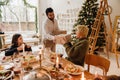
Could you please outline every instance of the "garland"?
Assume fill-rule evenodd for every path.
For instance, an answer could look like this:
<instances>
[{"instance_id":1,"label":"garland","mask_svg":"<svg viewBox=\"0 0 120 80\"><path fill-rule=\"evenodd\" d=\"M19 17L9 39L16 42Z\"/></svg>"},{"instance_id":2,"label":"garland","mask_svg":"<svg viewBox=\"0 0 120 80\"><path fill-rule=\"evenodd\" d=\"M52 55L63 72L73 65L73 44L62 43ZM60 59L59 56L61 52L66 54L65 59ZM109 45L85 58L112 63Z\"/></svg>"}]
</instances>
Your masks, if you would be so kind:
<instances>
[{"instance_id":1,"label":"garland","mask_svg":"<svg viewBox=\"0 0 120 80\"><path fill-rule=\"evenodd\" d=\"M35 20L36 30L36 34L38 32L37 21L37 7L30 4L25 0L23 0L24 4L26 7L35 8ZM7 5L10 1L11 0L3 0L5 1L0 1L0 14L0 18L2 18L2 14L1 13L2 13L1 6Z\"/></svg>"},{"instance_id":2,"label":"garland","mask_svg":"<svg viewBox=\"0 0 120 80\"><path fill-rule=\"evenodd\" d=\"M0 18L2 18L2 13L1 6L7 5L9 2L9 0L4 0L6 1L0 1Z\"/></svg>"},{"instance_id":3,"label":"garland","mask_svg":"<svg viewBox=\"0 0 120 80\"><path fill-rule=\"evenodd\" d=\"M32 8L36 8L37 7L30 4L25 0L23 0L25 6Z\"/></svg>"},{"instance_id":4,"label":"garland","mask_svg":"<svg viewBox=\"0 0 120 80\"><path fill-rule=\"evenodd\" d=\"M4 0L6 1L1 2L3 1L0 1L0 6L7 5L9 2L9 0Z\"/></svg>"}]
</instances>

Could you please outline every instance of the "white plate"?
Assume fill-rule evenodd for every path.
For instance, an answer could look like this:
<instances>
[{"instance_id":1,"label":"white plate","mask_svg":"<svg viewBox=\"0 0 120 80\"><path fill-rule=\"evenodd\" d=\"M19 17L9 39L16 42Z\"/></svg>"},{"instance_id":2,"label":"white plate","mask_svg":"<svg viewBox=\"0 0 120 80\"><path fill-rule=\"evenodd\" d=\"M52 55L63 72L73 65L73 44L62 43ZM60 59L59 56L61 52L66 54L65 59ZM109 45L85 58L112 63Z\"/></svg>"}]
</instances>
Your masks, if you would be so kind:
<instances>
[{"instance_id":1,"label":"white plate","mask_svg":"<svg viewBox=\"0 0 120 80\"><path fill-rule=\"evenodd\" d=\"M35 78L35 74L38 72L33 72L35 71L31 72L26 75L24 75L23 80L42 80L40 79L36 77ZM46 73L41 73L44 74L50 79L48 80L52 80L50 75ZM45 80L44 78L43 80Z\"/></svg>"},{"instance_id":2,"label":"white plate","mask_svg":"<svg viewBox=\"0 0 120 80\"><path fill-rule=\"evenodd\" d=\"M7 64L3 64L4 69L6 70L11 68L15 65L13 63L9 63Z\"/></svg>"},{"instance_id":3,"label":"white plate","mask_svg":"<svg viewBox=\"0 0 120 80\"><path fill-rule=\"evenodd\" d=\"M9 76L3 78L5 79L2 80L6 80L10 78L14 75L14 72L9 70L0 70L0 72L5 72L10 71L10 72Z\"/></svg>"},{"instance_id":4,"label":"white plate","mask_svg":"<svg viewBox=\"0 0 120 80\"><path fill-rule=\"evenodd\" d=\"M84 70L84 68L83 67L78 65L74 65L75 70L76 68L75 72L71 72L66 69L70 68L67 66L66 65L65 70L68 74L75 75L80 75Z\"/></svg>"},{"instance_id":5,"label":"white plate","mask_svg":"<svg viewBox=\"0 0 120 80\"><path fill-rule=\"evenodd\" d=\"M7 78L3 79L6 80L10 78L14 75L14 72L12 70L11 73Z\"/></svg>"}]
</instances>

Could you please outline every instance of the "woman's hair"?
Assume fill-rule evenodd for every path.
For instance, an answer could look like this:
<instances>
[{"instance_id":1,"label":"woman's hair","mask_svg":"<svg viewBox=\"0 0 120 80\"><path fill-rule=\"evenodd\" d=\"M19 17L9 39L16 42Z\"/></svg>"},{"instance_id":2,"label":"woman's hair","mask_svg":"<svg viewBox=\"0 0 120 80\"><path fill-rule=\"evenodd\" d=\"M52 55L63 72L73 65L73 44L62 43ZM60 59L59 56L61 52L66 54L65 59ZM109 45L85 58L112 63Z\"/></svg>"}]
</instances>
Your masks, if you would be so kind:
<instances>
[{"instance_id":1,"label":"woman's hair","mask_svg":"<svg viewBox=\"0 0 120 80\"><path fill-rule=\"evenodd\" d=\"M23 35L17 33L13 35L12 40L12 44L14 45L18 45L18 38Z\"/></svg>"},{"instance_id":2,"label":"woman's hair","mask_svg":"<svg viewBox=\"0 0 120 80\"><path fill-rule=\"evenodd\" d=\"M83 25L77 25L76 28L77 31L81 33L86 37L87 37L89 29L87 26Z\"/></svg>"}]
</instances>

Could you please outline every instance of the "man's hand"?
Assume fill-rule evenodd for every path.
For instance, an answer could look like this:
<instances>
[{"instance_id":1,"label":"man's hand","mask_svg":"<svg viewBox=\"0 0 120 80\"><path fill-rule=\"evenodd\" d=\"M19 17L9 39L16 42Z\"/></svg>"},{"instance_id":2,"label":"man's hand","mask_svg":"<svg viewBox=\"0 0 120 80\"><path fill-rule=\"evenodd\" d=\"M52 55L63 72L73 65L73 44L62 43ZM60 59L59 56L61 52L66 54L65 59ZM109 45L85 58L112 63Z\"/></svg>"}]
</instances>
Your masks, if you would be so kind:
<instances>
[{"instance_id":1,"label":"man's hand","mask_svg":"<svg viewBox=\"0 0 120 80\"><path fill-rule=\"evenodd\" d=\"M61 30L59 31L57 30L53 32L54 35L65 34L67 34L67 31L65 30Z\"/></svg>"},{"instance_id":2,"label":"man's hand","mask_svg":"<svg viewBox=\"0 0 120 80\"><path fill-rule=\"evenodd\" d=\"M65 44L67 41L65 36L59 35L54 37L54 42L60 44Z\"/></svg>"},{"instance_id":3,"label":"man's hand","mask_svg":"<svg viewBox=\"0 0 120 80\"><path fill-rule=\"evenodd\" d=\"M67 31L66 30L62 30L61 33L62 34L67 34Z\"/></svg>"}]
</instances>

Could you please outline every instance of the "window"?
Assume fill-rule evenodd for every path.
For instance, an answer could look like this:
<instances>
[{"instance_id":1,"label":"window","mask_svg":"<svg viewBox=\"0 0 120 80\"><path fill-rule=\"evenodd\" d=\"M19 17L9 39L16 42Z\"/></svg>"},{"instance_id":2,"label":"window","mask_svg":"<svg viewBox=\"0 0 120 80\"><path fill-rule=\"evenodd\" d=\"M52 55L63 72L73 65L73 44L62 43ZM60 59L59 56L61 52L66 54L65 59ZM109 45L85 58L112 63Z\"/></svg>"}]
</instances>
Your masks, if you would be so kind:
<instances>
[{"instance_id":1,"label":"window","mask_svg":"<svg viewBox=\"0 0 120 80\"><path fill-rule=\"evenodd\" d=\"M37 18L36 20L37 13L36 15L37 11L37 7L32 5L37 5L37 0L13 0L9 0L9 3L6 5L1 7L2 13L2 20L4 27L4 32L7 33L9 32L7 31L12 32L24 32L22 31L27 32L25 31L29 32L28 31L36 32L37 24ZM29 4L27 4L25 6L25 1ZM36 1L36 3L34 2Z\"/></svg>"}]
</instances>

